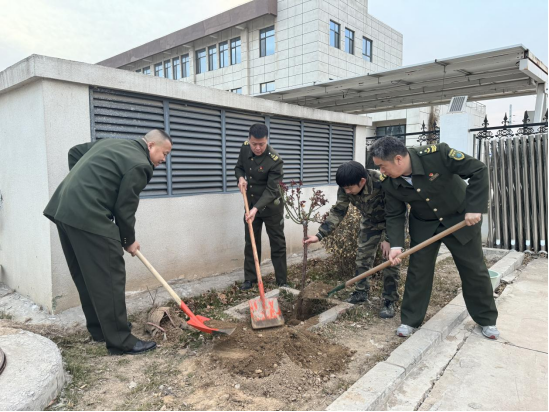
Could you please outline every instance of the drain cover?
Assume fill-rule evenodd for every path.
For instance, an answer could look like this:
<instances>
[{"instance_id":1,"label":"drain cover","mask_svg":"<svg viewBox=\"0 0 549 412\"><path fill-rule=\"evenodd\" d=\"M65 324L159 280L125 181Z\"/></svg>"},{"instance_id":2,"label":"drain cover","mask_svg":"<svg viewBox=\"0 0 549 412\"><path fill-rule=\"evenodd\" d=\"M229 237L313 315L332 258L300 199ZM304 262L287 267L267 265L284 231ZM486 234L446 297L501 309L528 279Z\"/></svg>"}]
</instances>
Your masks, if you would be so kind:
<instances>
[{"instance_id":1,"label":"drain cover","mask_svg":"<svg viewBox=\"0 0 549 412\"><path fill-rule=\"evenodd\" d=\"M6 365L6 357L3 351L0 348L0 374L2 373Z\"/></svg>"}]
</instances>

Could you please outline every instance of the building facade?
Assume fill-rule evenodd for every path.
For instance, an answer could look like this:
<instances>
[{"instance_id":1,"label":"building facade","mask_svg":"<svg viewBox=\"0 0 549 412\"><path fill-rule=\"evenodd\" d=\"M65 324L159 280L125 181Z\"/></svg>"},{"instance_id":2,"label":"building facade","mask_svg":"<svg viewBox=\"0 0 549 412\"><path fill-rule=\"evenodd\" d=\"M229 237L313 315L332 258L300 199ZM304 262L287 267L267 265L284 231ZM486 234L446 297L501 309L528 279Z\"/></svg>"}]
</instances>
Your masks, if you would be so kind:
<instances>
[{"instance_id":1,"label":"building facade","mask_svg":"<svg viewBox=\"0 0 549 412\"><path fill-rule=\"evenodd\" d=\"M150 75L168 78L250 95L254 95L314 84L334 79L346 78L402 66L403 35L369 14L367 0L255 0L172 34L103 61L98 64Z\"/></svg>"}]
</instances>

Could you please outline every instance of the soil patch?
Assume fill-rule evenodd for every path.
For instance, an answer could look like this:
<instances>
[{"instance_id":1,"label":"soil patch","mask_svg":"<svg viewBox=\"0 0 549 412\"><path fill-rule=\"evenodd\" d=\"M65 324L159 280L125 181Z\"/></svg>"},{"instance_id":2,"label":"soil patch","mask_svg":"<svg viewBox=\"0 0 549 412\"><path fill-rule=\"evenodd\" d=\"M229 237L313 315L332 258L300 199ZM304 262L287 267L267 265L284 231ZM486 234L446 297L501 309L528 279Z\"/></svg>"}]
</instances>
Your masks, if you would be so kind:
<instances>
[{"instance_id":1,"label":"soil patch","mask_svg":"<svg viewBox=\"0 0 549 412\"><path fill-rule=\"evenodd\" d=\"M303 328L285 326L277 328L254 331L250 327L240 324L232 335L215 343L212 352L212 360L226 369L231 373L250 378L260 378L271 375L281 364L282 359L285 355L296 365L314 372L321 377L344 369L349 359L353 353L343 346L331 343L327 339L310 332Z\"/></svg>"},{"instance_id":2,"label":"soil patch","mask_svg":"<svg viewBox=\"0 0 549 412\"><path fill-rule=\"evenodd\" d=\"M327 292L332 289L330 286L322 282L313 282L304 288L297 297L297 301L295 314L295 318L300 321L304 321L325 311L334 306L327 299Z\"/></svg>"}]
</instances>

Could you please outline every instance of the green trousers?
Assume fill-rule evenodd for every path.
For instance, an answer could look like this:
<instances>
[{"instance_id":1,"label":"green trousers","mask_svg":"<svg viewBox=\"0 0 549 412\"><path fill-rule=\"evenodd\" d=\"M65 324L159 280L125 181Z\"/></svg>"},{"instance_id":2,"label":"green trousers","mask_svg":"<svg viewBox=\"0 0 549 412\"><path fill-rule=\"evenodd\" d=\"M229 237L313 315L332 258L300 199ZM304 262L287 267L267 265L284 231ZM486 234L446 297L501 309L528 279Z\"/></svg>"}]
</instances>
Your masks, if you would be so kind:
<instances>
[{"instance_id":1,"label":"green trousers","mask_svg":"<svg viewBox=\"0 0 549 412\"><path fill-rule=\"evenodd\" d=\"M365 225L361 221L361 229L358 238L358 246L356 260L356 275L362 274L372 268L374 263L377 251L381 241L382 231L372 229ZM383 275L383 282L384 286L382 295L383 299L391 301L398 301L398 284L400 277L399 266L390 266L382 271ZM369 285L370 279L368 277L358 282L355 287L356 290L369 290Z\"/></svg>"},{"instance_id":2,"label":"green trousers","mask_svg":"<svg viewBox=\"0 0 549 412\"><path fill-rule=\"evenodd\" d=\"M262 217L256 216L252 224L254 233L259 261L261 262L261 237L263 222L265 225L267 234L269 238L271 250L271 259L274 267L276 280L277 284L281 285L287 283L286 242L284 232L284 217L282 213L277 215ZM245 238L245 255L244 270L245 280L256 282L257 278L256 270L248 224L244 220Z\"/></svg>"},{"instance_id":3,"label":"green trousers","mask_svg":"<svg viewBox=\"0 0 549 412\"><path fill-rule=\"evenodd\" d=\"M138 339L130 333L127 317L125 297L126 272L122 246L118 241L77 229L68 225L58 222L57 226L62 247L72 278L78 291L83 311L85 315L87 328L94 340L105 340L107 348L112 353L120 353L130 350L134 346Z\"/></svg>"},{"instance_id":4,"label":"green trousers","mask_svg":"<svg viewBox=\"0 0 549 412\"><path fill-rule=\"evenodd\" d=\"M475 322L482 326L495 325L498 314L493 295L493 290L487 268L484 262L480 229L480 224L478 224L478 235L465 244L461 244L456 237L450 235L411 255L407 276L404 295L401 308L401 317L402 323L412 327L419 327L423 322L429 303L433 284L435 265L441 242L443 242L451 252L462 282L462 291L468 312ZM445 230L444 226L440 225L437 229L435 235ZM411 247L418 244L412 236Z\"/></svg>"}]
</instances>

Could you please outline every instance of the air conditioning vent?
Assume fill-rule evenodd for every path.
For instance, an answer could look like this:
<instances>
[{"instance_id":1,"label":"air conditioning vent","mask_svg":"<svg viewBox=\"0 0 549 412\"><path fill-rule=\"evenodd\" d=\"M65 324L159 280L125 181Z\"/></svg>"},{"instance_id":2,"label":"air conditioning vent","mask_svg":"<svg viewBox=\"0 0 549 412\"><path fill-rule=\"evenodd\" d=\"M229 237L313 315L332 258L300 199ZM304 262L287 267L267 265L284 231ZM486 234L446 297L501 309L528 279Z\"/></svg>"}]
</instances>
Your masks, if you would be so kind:
<instances>
[{"instance_id":1,"label":"air conditioning vent","mask_svg":"<svg viewBox=\"0 0 549 412\"><path fill-rule=\"evenodd\" d=\"M466 104L468 96L456 96L451 99L448 113L452 113L461 112L465 111Z\"/></svg>"}]
</instances>

